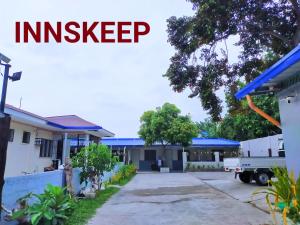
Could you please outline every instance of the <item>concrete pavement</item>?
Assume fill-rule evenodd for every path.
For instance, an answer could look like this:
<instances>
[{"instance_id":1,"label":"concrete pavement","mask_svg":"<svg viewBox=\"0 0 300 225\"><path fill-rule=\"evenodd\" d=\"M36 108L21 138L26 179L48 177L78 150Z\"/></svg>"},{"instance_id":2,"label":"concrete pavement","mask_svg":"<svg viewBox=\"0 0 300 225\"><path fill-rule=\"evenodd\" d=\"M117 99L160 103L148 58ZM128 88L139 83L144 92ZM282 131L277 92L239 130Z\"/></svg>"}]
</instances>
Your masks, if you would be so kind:
<instances>
[{"instance_id":1,"label":"concrete pavement","mask_svg":"<svg viewBox=\"0 0 300 225\"><path fill-rule=\"evenodd\" d=\"M271 224L270 215L248 204L235 199L224 193L208 185L196 176L189 173L168 173L164 174L158 173L146 173L139 174L128 184L123 188L98 210L96 215L87 225L165 225L169 224L176 225L218 225L222 224L235 225L254 225Z\"/></svg>"},{"instance_id":2,"label":"concrete pavement","mask_svg":"<svg viewBox=\"0 0 300 225\"><path fill-rule=\"evenodd\" d=\"M243 183L238 179L240 178L234 179L234 173L224 172L195 172L189 174L199 179L210 186L242 202L248 203L253 205L258 208L267 212L270 210L266 203L265 196L261 195L253 195L254 192L262 188L262 187L258 186L255 182L248 184Z\"/></svg>"}]
</instances>

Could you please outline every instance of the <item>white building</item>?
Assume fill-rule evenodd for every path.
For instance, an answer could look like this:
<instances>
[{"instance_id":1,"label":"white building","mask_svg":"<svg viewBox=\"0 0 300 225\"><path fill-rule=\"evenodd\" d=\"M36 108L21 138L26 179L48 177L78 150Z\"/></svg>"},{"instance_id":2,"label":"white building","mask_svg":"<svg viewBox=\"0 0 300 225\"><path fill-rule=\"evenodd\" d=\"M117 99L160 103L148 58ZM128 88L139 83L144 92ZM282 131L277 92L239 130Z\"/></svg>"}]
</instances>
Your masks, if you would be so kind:
<instances>
[{"instance_id":1,"label":"white building","mask_svg":"<svg viewBox=\"0 0 300 225\"><path fill-rule=\"evenodd\" d=\"M210 166L216 168L221 168L223 165L223 159L229 157L237 157L240 143L236 141L219 138L193 138L191 146L185 148L183 153L183 148L178 145L167 146L164 150L160 143L156 143L151 146L145 146L144 140L140 138L104 138L100 142L110 147L116 155L119 155L121 161L134 163L140 171L147 171L156 170L158 165L158 160L162 160L162 166L167 167L174 171L182 171L187 164L195 166Z\"/></svg>"},{"instance_id":2,"label":"white building","mask_svg":"<svg viewBox=\"0 0 300 225\"><path fill-rule=\"evenodd\" d=\"M5 112L11 116L10 135L7 154L7 159L5 177L16 176L38 172L42 172L53 164L53 160L57 160L58 164L63 163L65 158L69 157L78 151L80 147L87 145L92 142L98 143L102 137L114 137L113 133L97 125L87 121L75 115L48 117L42 117L37 115L17 108L10 105L6 105Z\"/></svg>"}]
</instances>

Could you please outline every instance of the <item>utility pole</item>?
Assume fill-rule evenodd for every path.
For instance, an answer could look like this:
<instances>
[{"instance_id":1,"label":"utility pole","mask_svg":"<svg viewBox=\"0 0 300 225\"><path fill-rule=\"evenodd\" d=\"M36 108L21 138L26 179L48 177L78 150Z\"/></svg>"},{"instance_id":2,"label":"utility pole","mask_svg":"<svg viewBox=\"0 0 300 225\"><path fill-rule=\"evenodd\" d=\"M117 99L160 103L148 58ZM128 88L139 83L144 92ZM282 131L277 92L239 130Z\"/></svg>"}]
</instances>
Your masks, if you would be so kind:
<instances>
[{"instance_id":1,"label":"utility pole","mask_svg":"<svg viewBox=\"0 0 300 225\"><path fill-rule=\"evenodd\" d=\"M9 72L11 65L9 64L10 60L9 58L0 53L0 66L4 66L3 82L0 106L0 219L1 221L2 203L2 193L5 181L4 180L5 169L6 163L7 153L7 149L9 137L10 122L11 120L10 116L4 112L6 99L7 89L8 80L11 79L9 80L15 81L20 80L21 76L21 72L14 73L12 76L9 76Z\"/></svg>"}]
</instances>

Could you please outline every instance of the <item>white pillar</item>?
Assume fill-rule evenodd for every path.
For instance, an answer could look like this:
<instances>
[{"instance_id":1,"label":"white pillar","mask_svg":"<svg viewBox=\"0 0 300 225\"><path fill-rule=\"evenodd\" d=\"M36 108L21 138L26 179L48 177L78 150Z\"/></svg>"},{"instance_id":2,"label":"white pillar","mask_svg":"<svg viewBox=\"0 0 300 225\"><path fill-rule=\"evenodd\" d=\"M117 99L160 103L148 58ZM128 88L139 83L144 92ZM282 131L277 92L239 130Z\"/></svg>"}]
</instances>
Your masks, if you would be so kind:
<instances>
[{"instance_id":1,"label":"white pillar","mask_svg":"<svg viewBox=\"0 0 300 225\"><path fill-rule=\"evenodd\" d=\"M126 164L126 145L123 150L123 163Z\"/></svg>"},{"instance_id":2,"label":"white pillar","mask_svg":"<svg viewBox=\"0 0 300 225\"><path fill-rule=\"evenodd\" d=\"M183 171L185 171L187 164L187 154L184 150L184 147L183 146L182 159L183 167Z\"/></svg>"},{"instance_id":3,"label":"white pillar","mask_svg":"<svg viewBox=\"0 0 300 225\"><path fill-rule=\"evenodd\" d=\"M214 152L215 160L215 162L220 162L220 153L218 152Z\"/></svg>"},{"instance_id":4,"label":"white pillar","mask_svg":"<svg viewBox=\"0 0 300 225\"><path fill-rule=\"evenodd\" d=\"M85 147L89 146L90 142L89 144L89 134L86 134L85 137L84 141L84 145Z\"/></svg>"},{"instance_id":5,"label":"white pillar","mask_svg":"<svg viewBox=\"0 0 300 225\"><path fill-rule=\"evenodd\" d=\"M131 153L132 149L130 150L128 150L128 163L132 162L131 161Z\"/></svg>"},{"instance_id":6,"label":"white pillar","mask_svg":"<svg viewBox=\"0 0 300 225\"><path fill-rule=\"evenodd\" d=\"M62 164L66 163L65 162L66 157L67 157L69 156L68 151L68 133L64 133L63 142L63 149L62 160Z\"/></svg>"}]
</instances>

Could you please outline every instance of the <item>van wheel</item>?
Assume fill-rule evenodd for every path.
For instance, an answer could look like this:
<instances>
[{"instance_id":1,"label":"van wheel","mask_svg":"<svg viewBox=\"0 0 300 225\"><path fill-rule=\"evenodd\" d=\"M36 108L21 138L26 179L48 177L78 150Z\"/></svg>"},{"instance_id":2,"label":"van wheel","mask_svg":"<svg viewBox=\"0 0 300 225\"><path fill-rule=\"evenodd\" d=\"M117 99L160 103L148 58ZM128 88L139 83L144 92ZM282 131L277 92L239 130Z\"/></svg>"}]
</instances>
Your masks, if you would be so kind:
<instances>
[{"instance_id":1,"label":"van wheel","mask_svg":"<svg viewBox=\"0 0 300 225\"><path fill-rule=\"evenodd\" d=\"M256 179L255 179L257 184L261 186L266 186L271 177L269 176L267 172L259 172L256 177Z\"/></svg>"},{"instance_id":2,"label":"van wheel","mask_svg":"<svg viewBox=\"0 0 300 225\"><path fill-rule=\"evenodd\" d=\"M242 172L244 173L239 173L239 179L244 183L250 183L251 181L251 177L250 173L246 172Z\"/></svg>"}]
</instances>

